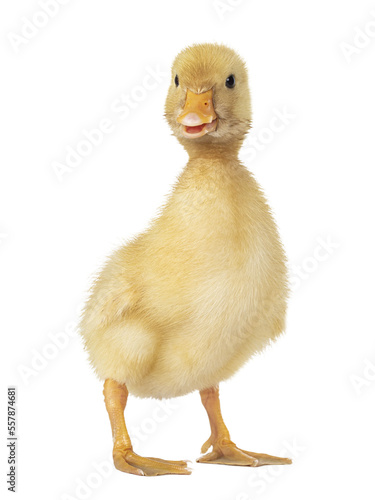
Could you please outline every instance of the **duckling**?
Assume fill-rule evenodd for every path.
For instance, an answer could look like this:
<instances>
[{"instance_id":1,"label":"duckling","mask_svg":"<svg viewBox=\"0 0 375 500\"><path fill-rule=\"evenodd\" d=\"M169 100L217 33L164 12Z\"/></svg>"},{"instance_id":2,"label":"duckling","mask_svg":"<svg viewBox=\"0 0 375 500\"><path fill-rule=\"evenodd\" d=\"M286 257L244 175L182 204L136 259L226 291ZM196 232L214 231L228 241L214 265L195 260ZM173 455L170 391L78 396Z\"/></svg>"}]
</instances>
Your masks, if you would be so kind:
<instances>
[{"instance_id":1,"label":"duckling","mask_svg":"<svg viewBox=\"0 0 375 500\"><path fill-rule=\"evenodd\" d=\"M233 49L217 44L197 44L182 50L173 63L171 81L165 105L165 116L175 136L188 153L189 159L160 214L144 232L116 251L107 262L94 283L82 316L80 329L90 361L100 379L104 380L104 398L112 429L114 466L121 471L138 475L191 474L186 461L174 461L140 456L134 453L123 415L129 393L142 398L173 398L198 390L209 420L212 434L202 447L199 463L250 466L291 463L290 459L251 452L238 448L231 439L221 413L218 384L233 375L251 356L260 351L283 332L288 290L285 256L277 229L263 194L254 178L238 158L239 149L250 127L251 110L247 71L244 63Z\"/></svg>"}]
</instances>

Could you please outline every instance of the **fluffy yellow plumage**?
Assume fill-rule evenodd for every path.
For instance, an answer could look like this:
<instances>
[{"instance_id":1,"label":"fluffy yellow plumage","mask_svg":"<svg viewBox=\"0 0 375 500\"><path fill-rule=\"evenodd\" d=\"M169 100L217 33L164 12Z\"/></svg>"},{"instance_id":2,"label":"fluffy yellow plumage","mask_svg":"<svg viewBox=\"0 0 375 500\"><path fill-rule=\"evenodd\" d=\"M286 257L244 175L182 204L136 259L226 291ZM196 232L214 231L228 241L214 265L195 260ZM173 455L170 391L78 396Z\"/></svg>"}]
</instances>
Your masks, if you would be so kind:
<instances>
[{"instance_id":1,"label":"fluffy yellow plumage","mask_svg":"<svg viewBox=\"0 0 375 500\"><path fill-rule=\"evenodd\" d=\"M235 52L223 45L203 44L187 48L178 55L172 67L172 76L165 107L166 117L174 134L189 153L189 160L160 214L145 232L113 254L96 280L82 318L81 331L92 365L101 379L110 379L126 386L130 393L143 397L167 398L213 387L236 372L247 360L283 331L287 292L285 257L273 219L258 184L238 159L238 151L250 125L250 98L245 65ZM178 119L188 107L187 90L193 95L204 97L202 116L198 110L186 126ZM203 114L211 95L215 115ZM231 88L226 82L229 75L234 75L236 85ZM203 124L193 125L200 116Z\"/></svg>"}]
</instances>

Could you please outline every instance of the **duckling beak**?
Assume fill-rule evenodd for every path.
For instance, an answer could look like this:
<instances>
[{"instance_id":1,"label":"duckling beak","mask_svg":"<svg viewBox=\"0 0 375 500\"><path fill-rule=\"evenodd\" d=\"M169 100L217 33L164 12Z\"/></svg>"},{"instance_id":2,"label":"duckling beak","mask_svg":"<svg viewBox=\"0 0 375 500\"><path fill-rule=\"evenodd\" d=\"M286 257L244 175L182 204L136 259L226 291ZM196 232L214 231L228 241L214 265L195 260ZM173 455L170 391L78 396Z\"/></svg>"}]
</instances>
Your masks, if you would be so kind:
<instances>
[{"instance_id":1,"label":"duckling beak","mask_svg":"<svg viewBox=\"0 0 375 500\"><path fill-rule=\"evenodd\" d=\"M182 133L185 137L192 138L197 138L215 130L217 126L217 116L214 109L212 97L213 97L213 92L211 88L209 91L200 94L196 94L189 90L187 90L185 105L183 110L177 118L178 122L183 125Z\"/></svg>"}]
</instances>

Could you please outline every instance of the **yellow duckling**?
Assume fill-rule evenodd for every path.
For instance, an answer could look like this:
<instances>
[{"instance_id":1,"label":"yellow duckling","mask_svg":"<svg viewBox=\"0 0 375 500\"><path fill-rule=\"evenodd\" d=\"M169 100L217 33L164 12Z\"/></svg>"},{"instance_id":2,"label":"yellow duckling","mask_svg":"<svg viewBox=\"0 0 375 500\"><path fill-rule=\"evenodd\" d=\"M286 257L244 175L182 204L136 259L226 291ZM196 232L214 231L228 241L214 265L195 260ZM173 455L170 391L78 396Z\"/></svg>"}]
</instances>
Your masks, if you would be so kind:
<instances>
[{"instance_id":1,"label":"yellow duckling","mask_svg":"<svg viewBox=\"0 0 375 500\"><path fill-rule=\"evenodd\" d=\"M287 293L285 257L276 227L262 193L253 177L238 159L238 151L249 128L251 115L247 72L244 63L233 50L218 44L199 44L185 49L175 58L165 109L165 116L174 134L189 154L189 160L160 214L146 231L114 253L96 280L81 320L81 333L93 367L104 383L105 401L111 424L114 442L113 457L117 470L139 475L190 474L186 462L141 457L134 452L125 424L124 411L129 393L142 397L171 398L198 390L210 421L211 435L201 449L204 454L212 445L212 451L199 458L198 462L250 466L291 463L289 459L244 451L232 442L221 415L218 384L232 375L255 353L260 351L283 331Z\"/></svg>"}]
</instances>

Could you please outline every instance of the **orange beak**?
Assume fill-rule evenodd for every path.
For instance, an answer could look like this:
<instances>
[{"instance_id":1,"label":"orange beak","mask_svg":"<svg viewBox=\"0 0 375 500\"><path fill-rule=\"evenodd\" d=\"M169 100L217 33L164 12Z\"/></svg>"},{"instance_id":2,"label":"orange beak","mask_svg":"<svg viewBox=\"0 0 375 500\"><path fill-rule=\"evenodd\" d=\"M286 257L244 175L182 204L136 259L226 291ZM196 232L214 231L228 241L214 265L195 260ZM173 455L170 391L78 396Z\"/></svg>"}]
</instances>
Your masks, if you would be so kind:
<instances>
[{"instance_id":1,"label":"orange beak","mask_svg":"<svg viewBox=\"0 0 375 500\"><path fill-rule=\"evenodd\" d=\"M184 108L176 120L183 125L183 136L190 138L197 138L215 130L217 126L217 116L215 112L212 99L213 93L212 88L208 91L200 94L196 94L187 89L186 100Z\"/></svg>"}]
</instances>

